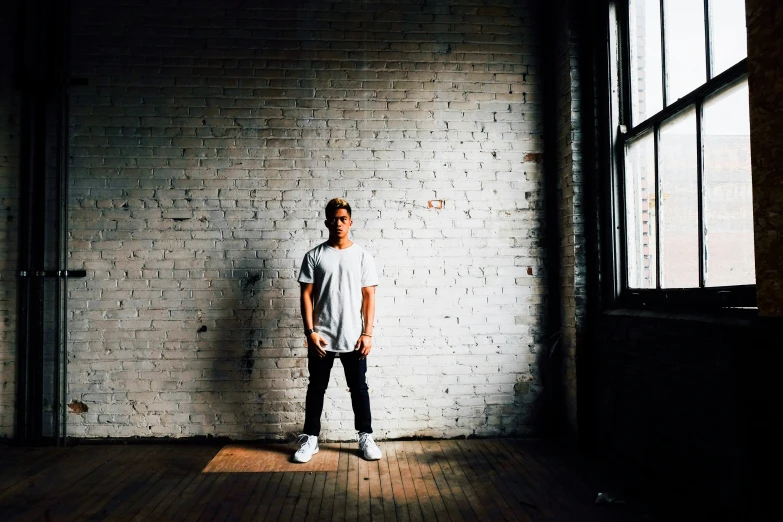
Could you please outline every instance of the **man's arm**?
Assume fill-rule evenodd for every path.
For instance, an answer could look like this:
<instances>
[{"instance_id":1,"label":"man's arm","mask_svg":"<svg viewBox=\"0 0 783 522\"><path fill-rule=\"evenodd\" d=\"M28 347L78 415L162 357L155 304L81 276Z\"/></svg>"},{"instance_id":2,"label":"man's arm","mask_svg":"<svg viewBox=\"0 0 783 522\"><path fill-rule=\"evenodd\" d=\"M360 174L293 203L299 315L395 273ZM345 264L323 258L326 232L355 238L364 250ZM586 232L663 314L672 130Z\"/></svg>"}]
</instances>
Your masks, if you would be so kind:
<instances>
[{"instance_id":1,"label":"man's arm","mask_svg":"<svg viewBox=\"0 0 783 522\"><path fill-rule=\"evenodd\" d=\"M376 286L362 287L362 315L364 323L364 329L356 344L355 349L361 353L360 359L367 357L372 349L372 340L375 311L375 300Z\"/></svg>"},{"instance_id":2,"label":"man's arm","mask_svg":"<svg viewBox=\"0 0 783 522\"><path fill-rule=\"evenodd\" d=\"M312 299L313 283L300 283L300 306L304 329L307 331L314 329L313 312L313 301ZM327 354L323 348L327 343L318 333L313 332L307 336L308 350L314 350L319 357L323 357Z\"/></svg>"}]
</instances>

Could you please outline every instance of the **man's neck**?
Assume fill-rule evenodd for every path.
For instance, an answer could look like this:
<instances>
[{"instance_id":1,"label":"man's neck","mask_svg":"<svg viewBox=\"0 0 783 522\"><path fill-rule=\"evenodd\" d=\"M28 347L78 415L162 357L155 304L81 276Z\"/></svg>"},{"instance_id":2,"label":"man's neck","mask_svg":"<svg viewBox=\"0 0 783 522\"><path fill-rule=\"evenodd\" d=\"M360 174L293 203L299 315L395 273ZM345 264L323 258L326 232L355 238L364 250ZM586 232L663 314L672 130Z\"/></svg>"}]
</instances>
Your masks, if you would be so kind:
<instances>
[{"instance_id":1,"label":"man's neck","mask_svg":"<svg viewBox=\"0 0 783 522\"><path fill-rule=\"evenodd\" d=\"M330 237L327 242L328 245L336 249L344 249L349 247L354 243L347 237L341 239L337 238L332 238Z\"/></svg>"}]
</instances>

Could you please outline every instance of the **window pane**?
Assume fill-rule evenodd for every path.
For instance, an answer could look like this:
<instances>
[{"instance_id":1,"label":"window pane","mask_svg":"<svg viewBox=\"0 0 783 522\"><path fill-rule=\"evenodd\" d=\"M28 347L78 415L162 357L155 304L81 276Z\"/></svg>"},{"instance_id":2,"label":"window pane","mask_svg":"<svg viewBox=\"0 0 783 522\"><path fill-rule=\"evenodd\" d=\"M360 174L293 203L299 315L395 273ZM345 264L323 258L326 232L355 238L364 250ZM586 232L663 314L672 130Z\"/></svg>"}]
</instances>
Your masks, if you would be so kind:
<instances>
[{"instance_id":1,"label":"window pane","mask_svg":"<svg viewBox=\"0 0 783 522\"><path fill-rule=\"evenodd\" d=\"M709 2L712 56L713 64L712 72L714 76L727 69L747 56L747 46L745 7L745 0L713 0Z\"/></svg>"},{"instance_id":2,"label":"window pane","mask_svg":"<svg viewBox=\"0 0 783 522\"><path fill-rule=\"evenodd\" d=\"M691 108L661 125L659 150L660 215L661 231L661 288L699 287L698 214L697 183L697 154L695 109Z\"/></svg>"},{"instance_id":3,"label":"window pane","mask_svg":"<svg viewBox=\"0 0 783 522\"><path fill-rule=\"evenodd\" d=\"M747 79L705 100L703 128L704 172L703 176L704 194L704 209L706 258L705 262L707 286L723 286L755 283L754 244L753 226L748 91Z\"/></svg>"},{"instance_id":4,"label":"window pane","mask_svg":"<svg viewBox=\"0 0 783 522\"><path fill-rule=\"evenodd\" d=\"M704 22L704 0L664 0L667 91L667 104L671 104L706 81L705 27Z\"/></svg>"},{"instance_id":5,"label":"window pane","mask_svg":"<svg viewBox=\"0 0 783 522\"><path fill-rule=\"evenodd\" d=\"M631 67L633 118L632 124L636 125L659 111L663 108L662 85L660 0L631 0L629 8L630 21L629 26L630 31Z\"/></svg>"},{"instance_id":6,"label":"window pane","mask_svg":"<svg viewBox=\"0 0 783 522\"><path fill-rule=\"evenodd\" d=\"M654 155L654 134L649 132L626 146L625 176L626 222L626 240L628 263L628 285L632 288L656 288L656 213Z\"/></svg>"}]
</instances>

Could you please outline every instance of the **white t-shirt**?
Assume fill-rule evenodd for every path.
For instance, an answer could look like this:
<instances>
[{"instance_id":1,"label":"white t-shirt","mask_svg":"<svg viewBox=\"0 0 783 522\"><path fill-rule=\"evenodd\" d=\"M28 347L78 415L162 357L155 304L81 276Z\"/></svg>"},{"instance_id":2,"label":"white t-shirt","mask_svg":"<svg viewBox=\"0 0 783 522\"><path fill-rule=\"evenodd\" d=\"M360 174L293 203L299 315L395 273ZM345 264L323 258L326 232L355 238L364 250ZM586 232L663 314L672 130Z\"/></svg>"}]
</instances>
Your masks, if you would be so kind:
<instances>
[{"instance_id":1,"label":"white t-shirt","mask_svg":"<svg viewBox=\"0 0 783 522\"><path fill-rule=\"evenodd\" d=\"M335 249L324 242L311 250L304 256L298 282L303 283L313 283L313 312L314 330L328 342L324 349L328 351L341 352L352 352L363 330L362 303L362 288L379 285L373 258L369 253L354 243L349 248Z\"/></svg>"}]
</instances>

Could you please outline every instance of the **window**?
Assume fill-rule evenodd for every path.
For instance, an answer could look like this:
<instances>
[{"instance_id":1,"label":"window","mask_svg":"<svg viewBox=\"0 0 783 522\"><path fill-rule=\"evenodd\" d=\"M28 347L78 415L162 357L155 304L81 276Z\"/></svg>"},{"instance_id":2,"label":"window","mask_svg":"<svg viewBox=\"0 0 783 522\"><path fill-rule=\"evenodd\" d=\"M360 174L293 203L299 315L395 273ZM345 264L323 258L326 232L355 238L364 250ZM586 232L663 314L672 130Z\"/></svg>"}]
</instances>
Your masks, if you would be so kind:
<instances>
[{"instance_id":1,"label":"window","mask_svg":"<svg viewBox=\"0 0 783 522\"><path fill-rule=\"evenodd\" d=\"M726 306L753 306L755 281L750 158L750 148L744 0L626 0L618 11L621 23L620 106L620 129L616 146L620 183L618 191L622 237L618 258L621 268L622 298L644 304L663 302L675 304L698 303Z\"/></svg>"}]
</instances>

